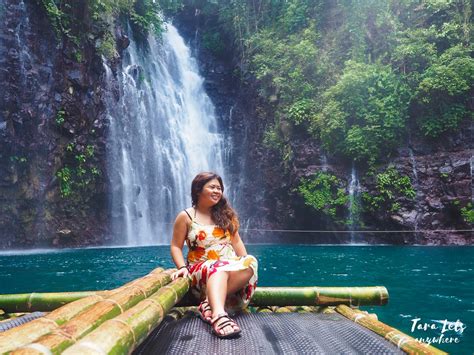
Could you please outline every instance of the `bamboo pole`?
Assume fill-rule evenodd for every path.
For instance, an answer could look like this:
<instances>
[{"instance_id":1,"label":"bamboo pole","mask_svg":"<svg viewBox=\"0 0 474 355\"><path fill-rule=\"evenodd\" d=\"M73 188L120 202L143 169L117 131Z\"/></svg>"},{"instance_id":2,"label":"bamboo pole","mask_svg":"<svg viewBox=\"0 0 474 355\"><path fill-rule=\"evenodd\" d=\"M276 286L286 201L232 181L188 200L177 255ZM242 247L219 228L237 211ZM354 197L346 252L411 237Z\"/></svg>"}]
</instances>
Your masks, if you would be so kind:
<instances>
[{"instance_id":1,"label":"bamboo pole","mask_svg":"<svg viewBox=\"0 0 474 355\"><path fill-rule=\"evenodd\" d=\"M250 303L251 306L264 306L268 305L277 306L302 306L304 305L311 306L315 305L320 306L335 306L340 304L344 304L353 306L368 305L385 305L388 301L388 292L386 288L382 286L364 287L319 287L260 287L256 289Z\"/></svg>"},{"instance_id":2,"label":"bamboo pole","mask_svg":"<svg viewBox=\"0 0 474 355\"><path fill-rule=\"evenodd\" d=\"M1 309L8 313L42 311L49 312L66 304L89 296L98 294L101 295L101 292L93 291L83 291L81 292L72 292L50 293L35 293L13 294L8 294L0 295L0 309Z\"/></svg>"},{"instance_id":3,"label":"bamboo pole","mask_svg":"<svg viewBox=\"0 0 474 355\"><path fill-rule=\"evenodd\" d=\"M169 273L163 273L162 267L154 270L149 274L114 290L106 292L102 295L97 294L75 301L57 309L46 316L7 331L0 334L0 354L17 348L33 342L39 338L55 331L59 331L73 320L79 318L84 314L90 314L91 310L98 306L103 309L107 304L114 312L119 307L115 304L117 296L124 292L139 294L142 299L148 296L170 280Z\"/></svg>"},{"instance_id":4,"label":"bamboo pole","mask_svg":"<svg viewBox=\"0 0 474 355\"><path fill-rule=\"evenodd\" d=\"M251 306L266 306L270 305L289 306L335 306L339 304L343 304L356 306L365 305L385 305L388 301L388 292L386 288L382 286L364 287L321 287L315 286L313 287L258 287L250 303ZM0 295L0 309L4 308L2 300L11 299L10 307L15 307L20 311L49 311L45 308L46 302L35 302L35 307L26 307L25 302L20 300L23 295ZM79 293L56 293L48 301L47 305L52 309L59 308L62 304L67 303L68 297L79 297ZM199 302L188 293L179 303L178 306L195 306ZM15 298L21 302L18 306L14 304ZM36 299L45 294L36 293L35 295ZM91 296L99 292L90 291ZM89 292L83 292L85 297Z\"/></svg>"},{"instance_id":5,"label":"bamboo pole","mask_svg":"<svg viewBox=\"0 0 474 355\"><path fill-rule=\"evenodd\" d=\"M0 333L0 354L11 351L19 347L32 342L43 335L49 333L81 312L87 309L104 298L98 295L93 295L73 302L59 308L43 317L39 318L15 328L10 329L4 332Z\"/></svg>"},{"instance_id":6,"label":"bamboo pole","mask_svg":"<svg viewBox=\"0 0 474 355\"><path fill-rule=\"evenodd\" d=\"M0 294L0 309L7 313L24 312L31 312L38 311L49 312L62 306L80 299L94 295L104 296L104 293L111 291L81 291L79 292L66 292L44 293L36 293L38 292L19 294ZM164 268L157 268L144 277L149 277L150 273L152 275L163 272ZM138 280L132 280L132 281L120 287L125 287L133 285Z\"/></svg>"},{"instance_id":7,"label":"bamboo pole","mask_svg":"<svg viewBox=\"0 0 474 355\"><path fill-rule=\"evenodd\" d=\"M126 312L115 318L107 321L95 330L87 335L74 345L65 350L63 355L85 354L125 354L129 353L138 346L163 319L168 312L184 295L189 289L189 279L179 278L166 286L158 290L155 294L144 300Z\"/></svg>"},{"instance_id":8,"label":"bamboo pole","mask_svg":"<svg viewBox=\"0 0 474 355\"><path fill-rule=\"evenodd\" d=\"M12 352L12 354L41 354L47 350L53 353L60 353L107 320L115 317L144 299L164 285L168 284L171 280L170 276L173 271L172 269L159 273L152 273L141 278L133 281L121 287L114 293L107 298L95 304L60 327L52 332L41 337L34 342Z\"/></svg>"},{"instance_id":9,"label":"bamboo pole","mask_svg":"<svg viewBox=\"0 0 474 355\"><path fill-rule=\"evenodd\" d=\"M336 311L351 320L371 330L380 335L404 351L409 354L428 354L441 355L446 353L430 345L418 341L412 337L406 334L373 318L369 314L365 314L359 311L356 311L345 305L340 305L336 307Z\"/></svg>"}]
</instances>

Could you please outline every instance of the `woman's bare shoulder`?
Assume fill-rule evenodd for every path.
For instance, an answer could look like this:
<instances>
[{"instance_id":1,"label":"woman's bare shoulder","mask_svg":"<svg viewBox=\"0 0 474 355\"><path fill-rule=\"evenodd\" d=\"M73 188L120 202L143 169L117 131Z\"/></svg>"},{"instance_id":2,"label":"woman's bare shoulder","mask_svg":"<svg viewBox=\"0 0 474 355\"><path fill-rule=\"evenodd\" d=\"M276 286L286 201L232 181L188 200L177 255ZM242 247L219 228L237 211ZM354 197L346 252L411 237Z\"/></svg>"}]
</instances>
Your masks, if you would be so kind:
<instances>
[{"instance_id":1,"label":"woman's bare shoulder","mask_svg":"<svg viewBox=\"0 0 474 355\"><path fill-rule=\"evenodd\" d=\"M187 223L191 221L191 213L193 210L193 208L192 207L181 211L182 212L179 212L176 218L176 222L180 222L180 223L184 222Z\"/></svg>"}]
</instances>

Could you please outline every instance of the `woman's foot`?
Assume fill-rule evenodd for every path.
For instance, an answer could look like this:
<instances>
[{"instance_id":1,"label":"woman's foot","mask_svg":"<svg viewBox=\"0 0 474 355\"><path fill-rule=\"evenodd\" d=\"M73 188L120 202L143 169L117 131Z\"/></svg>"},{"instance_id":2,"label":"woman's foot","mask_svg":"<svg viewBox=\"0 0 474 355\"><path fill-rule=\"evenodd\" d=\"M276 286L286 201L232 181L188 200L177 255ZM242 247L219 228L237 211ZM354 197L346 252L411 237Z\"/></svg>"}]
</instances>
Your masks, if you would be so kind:
<instances>
[{"instance_id":1,"label":"woman's foot","mask_svg":"<svg viewBox=\"0 0 474 355\"><path fill-rule=\"evenodd\" d=\"M231 338L236 336L240 334L241 330L233 319L229 317L227 313L221 313L211 319L212 330L213 334L220 338Z\"/></svg>"},{"instance_id":2,"label":"woman's foot","mask_svg":"<svg viewBox=\"0 0 474 355\"><path fill-rule=\"evenodd\" d=\"M202 301L199 306L198 309L199 315L202 320L206 323L211 324L211 320L212 312L211 308L207 299L203 301Z\"/></svg>"}]
</instances>

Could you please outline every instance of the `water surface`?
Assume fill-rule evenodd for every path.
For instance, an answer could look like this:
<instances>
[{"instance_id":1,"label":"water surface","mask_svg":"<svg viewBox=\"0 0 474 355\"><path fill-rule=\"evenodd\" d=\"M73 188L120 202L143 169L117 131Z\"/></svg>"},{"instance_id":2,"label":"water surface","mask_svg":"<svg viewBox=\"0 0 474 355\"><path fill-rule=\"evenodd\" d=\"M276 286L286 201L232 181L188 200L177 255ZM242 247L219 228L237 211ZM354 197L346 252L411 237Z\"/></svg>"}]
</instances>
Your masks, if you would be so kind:
<instances>
[{"instance_id":1,"label":"water surface","mask_svg":"<svg viewBox=\"0 0 474 355\"><path fill-rule=\"evenodd\" d=\"M474 248L470 247L355 246L275 245L248 245L248 251L259 259L259 286L386 286L389 292L389 304L379 307L361 307L361 309L377 314L380 320L414 337L440 337L444 319L453 329L457 320L466 326L465 331L446 330L443 334L443 339L457 339L458 343L435 345L441 349L456 354L472 354L474 347L473 331L474 319L474 277L473 266ZM167 268L173 266L167 246L155 247L80 249L56 251L41 251L37 253L12 252L0 254L0 293L96 290L115 288L135 278L145 275L152 269L159 266ZM413 319L420 319L417 324L433 324L439 329L428 331L416 329L412 332Z\"/></svg>"}]
</instances>

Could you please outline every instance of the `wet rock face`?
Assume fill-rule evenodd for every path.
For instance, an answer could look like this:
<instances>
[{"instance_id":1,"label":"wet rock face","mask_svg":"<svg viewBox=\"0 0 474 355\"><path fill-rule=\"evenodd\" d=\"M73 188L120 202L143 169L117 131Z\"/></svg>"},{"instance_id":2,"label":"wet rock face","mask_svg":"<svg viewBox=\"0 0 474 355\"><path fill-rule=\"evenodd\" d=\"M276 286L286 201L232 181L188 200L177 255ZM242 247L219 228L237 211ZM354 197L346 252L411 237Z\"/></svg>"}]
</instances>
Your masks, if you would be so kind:
<instances>
[{"instance_id":1,"label":"wet rock face","mask_svg":"<svg viewBox=\"0 0 474 355\"><path fill-rule=\"evenodd\" d=\"M428 141L418 137L411 144L412 154L410 158L408 147L400 149L398 156L393 162L399 172L410 177L417 194L415 200L411 203L405 202L399 212L387 217L398 222L404 228L421 231L412 236L416 243L440 245L449 244L463 245L472 243L472 226L464 220L461 214L461 209L473 200L473 189L472 158L474 151L473 127L469 122L465 122L463 127L454 134L446 134L436 141ZM410 218L404 218L405 214Z\"/></svg>"},{"instance_id":2,"label":"wet rock face","mask_svg":"<svg viewBox=\"0 0 474 355\"><path fill-rule=\"evenodd\" d=\"M78 62L74 57L75 50L67 40L56 38L43 9L36 1L2 0L0 6L0 81L2 85L0 98L0 248L19 248L39 246L43 247L69 245L102 244L106 214L103 209L105 196L103 178L97 179L93 185L94 190L87 199L75 200L61 197L57 173L62 167L75 164L66 160L83 153L87 145L93 147L94 155L91 159L98 169L103 170L104 142L103 106L101 92L102 64L92 48L86 44L82 53L82 61ZM70 230L74 238L57 237L60 230ZM71 151L65 150L69 144Z\"/></svg>"},{"instance_id":3,"label":"wet rock face","mask_svg":"<svg viewBox=\"0 0 474 355\"><path fill-rule=\"evenodd\" d=\"M399 233L363 233L357 239L362 242L375 243L444 245L467 245L473 243L472 226L464 220L461 214L461 208L473 201L473 173L474 137L470 123L466 122L459 132L448 134L436 141L429 141L419 137L406 146L402 147L391 161L378 167L378 171L382 171L390 165L396 168L399 173L410 177L416 195L415 199L403 198L396 199L401 207L395 212L383 210L362 214L361 218L366 230L378 230L407 231ZM295 188L299 179L325 169L349 185L350 163L329 157L327 164L323 166L322 155L317 144L302 140L293 146L295 154L290 175L290 189ZM331 222L319 219L306 207L298 196L285 194L286 201L295 201L287 205L287 214L292 213L296 216L292 222L313 229L331 229ZM374 195L378 193L373 179L361 179L359 190Z\"/></svg>"}]
</instances>

